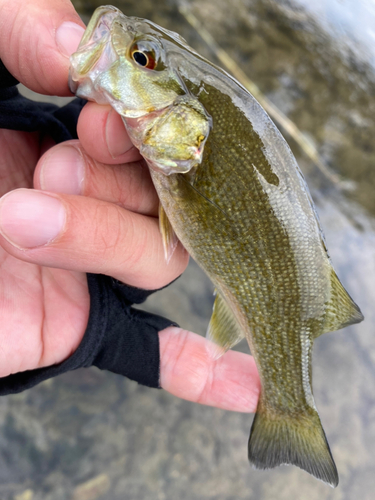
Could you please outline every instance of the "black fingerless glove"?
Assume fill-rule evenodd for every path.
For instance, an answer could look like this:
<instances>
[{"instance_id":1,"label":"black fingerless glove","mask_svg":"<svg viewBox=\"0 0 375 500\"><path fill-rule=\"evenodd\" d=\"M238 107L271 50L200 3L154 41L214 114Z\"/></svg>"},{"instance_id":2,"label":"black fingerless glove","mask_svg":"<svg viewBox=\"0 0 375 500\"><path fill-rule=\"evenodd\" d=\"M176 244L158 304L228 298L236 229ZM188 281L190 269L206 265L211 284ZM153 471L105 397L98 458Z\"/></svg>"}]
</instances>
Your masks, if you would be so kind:
<instances>
[{"instance_id":1,"label":"black fingerless glove","mask_svg":"<svg viewBox=\"0 0 375 500\"><path fill-rule=\"evenodd\" d=\"M160 387L159 380L160 357L158 332L174 323L167 319L132 308L132 304L142 303L154 291L146 291L125 285L107 276L87 274L90 297L90 309L88 325L82 341L73 355L60 364L15 374L0 379L0 395L17 393L34 386L42 381L68 371L93 365L125 376L149 387ZM16 87L7 88L6 81L12 85L18 82L7 71L1 63L0 68L0 128L33 132L48 133L57 143L77 137L76 128L79 113L85 103L83 99L76 99L62 108L51 104L39 103L27 99L20 95Z\"/></svg>"},{"instance_id":2,"label":"black fingerless glove","mask_svg":"<svg viewBox=\"0 0 375 500\"><path fill-rule=\"evenodd\" d=\"M82 367L96 366L101 369L118 373L149 387L160 387L159 378L160 357L158 332L173 323L169 320L131 307L132 304L144 302L149 295L154 292L135 288L121 283L110 277L101 275L87 274L90 297L90 314L85 334L77 350L65 361L57 365L14 374L0 379L0 395L16 393L28 389L45 380L75 369Z\"/></svg>"},{"instance_id":3,"label":"black fingerless glove","mask_svg":"<svg viewBox=\"0 0 375 500\"><path fill-rule=\"evenodd\" d=\"M16 86L7 87L7 83L13 82L13 86L18 83L10 74L0 60L0 128L29 132L39 132L43 135L48 135L57 143L72 139L77 139L76 125L80 111L87 101L77 98L65 106L61 107L50 103L46 103L36 102L26 98L20 94Z\"/></svg>"}]
</instances>

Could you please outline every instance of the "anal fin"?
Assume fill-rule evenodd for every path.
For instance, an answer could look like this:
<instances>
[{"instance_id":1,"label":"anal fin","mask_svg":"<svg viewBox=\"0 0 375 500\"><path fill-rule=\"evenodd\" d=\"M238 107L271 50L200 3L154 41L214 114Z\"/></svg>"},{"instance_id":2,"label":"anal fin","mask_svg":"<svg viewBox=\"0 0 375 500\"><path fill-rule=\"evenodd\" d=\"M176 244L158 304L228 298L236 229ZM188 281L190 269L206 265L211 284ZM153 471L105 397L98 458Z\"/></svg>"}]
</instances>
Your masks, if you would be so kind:
<instances>
[{"instance_id":1,"label":"anal fin","mask_svg":"<svg viewBox=\"0 0 375 500\"><path fill-rule=\"evenodd\" d=\"M161 204L159 204L159 225L163 243L165 259L168 264L177 246L179 241Z\"/></svg>"},{"instance_id":2,"label":"anal fin","mask_svg":"<svg viewBox=\"0 0 375 500\"><path fill-rule=\"evenodd\" d=\"M228 350L239 342L246 336L240 327L229 306L217 290L212 314L206 335L207 339L215 343L209 349L211 354L216 358L218 358Z\"/></svg>"}]
</instances>

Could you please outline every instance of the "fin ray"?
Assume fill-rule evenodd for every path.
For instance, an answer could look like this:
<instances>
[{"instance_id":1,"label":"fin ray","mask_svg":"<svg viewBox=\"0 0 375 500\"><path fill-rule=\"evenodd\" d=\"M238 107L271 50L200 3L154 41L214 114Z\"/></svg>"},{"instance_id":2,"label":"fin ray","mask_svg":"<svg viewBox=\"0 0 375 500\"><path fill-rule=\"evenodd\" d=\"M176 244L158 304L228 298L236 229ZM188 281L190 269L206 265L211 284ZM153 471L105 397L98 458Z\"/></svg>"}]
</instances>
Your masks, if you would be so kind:
<instances>
[{"instance_id":1,"label":"fin ray","mask_svg":"<svg viewBox=\"0 0 375 500\"><path fill-rule=\"evenodd\" d=\"M216 295L212 314L206 336L208 340L212 341L215 345L210 348L211 354L216 358L218 358L228 350L242 340L245 336L233 314L229 306L223 298L220 293L215 290Z\"/></svg>"},{"instance_id":2,"label":"fin ray","mask_svg":"<svg viewBox=\"0 0 375 500\"><path fill-rule=\"evenodd\" d=\"M358 306L352 299L341 283L334 270L332 268L331 277L331 297L326 308L324 330L320 334L338 330L347 326L361 322L364 318Z\"/></svg>"},{"instance_id":3,"label":"fin ray","mask_svg":"<svg viewBox=\"0 0 375 500\"><path fill-rule=\"evenodd\" d=\"M159 225L160 231L162 238L164 250L165 259L168 264L177 246L179 241L177 236L173 229L167 216L161 204L159 204Z\"/></svg>"},{"instance_id":4,"label":"fin ray","mask_svg":"<svg viewBox=\"0 0 375 500\"><path fill-rule=\"evenodd\" d=\"M260 407L254 418L249 440L248 451L249 460L257 469L270 469L280 465L293 464L333 487L337 487L339 479L337 471L318 413L311 408L303 415L272 415Z\"/></svg>"}]
</instances>

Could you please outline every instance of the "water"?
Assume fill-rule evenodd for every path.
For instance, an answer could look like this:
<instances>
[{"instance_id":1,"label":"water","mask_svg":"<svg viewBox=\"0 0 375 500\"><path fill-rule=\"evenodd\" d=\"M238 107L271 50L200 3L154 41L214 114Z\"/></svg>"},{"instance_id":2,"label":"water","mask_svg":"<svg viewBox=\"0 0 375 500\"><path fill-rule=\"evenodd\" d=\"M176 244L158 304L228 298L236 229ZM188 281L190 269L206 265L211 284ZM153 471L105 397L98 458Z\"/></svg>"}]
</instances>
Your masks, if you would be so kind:
<instances>
[{"instance_id":1,"label":"water","mask_svg":"<svg viewBox=\"0 0 375 500\"><path fill-rule=\"evenodd\" d=\"M318 0L313 3L303 0L294 0L295 4L300 6L308 12L310 16L316 20L320 27L344 46L342 50L355 51L356 58L368 62L374 67L375 61L375 48L374 44L375 34L375 4L373 0L364 0L360 1L352 0L331 0L327 2L323 0Z\"/></svg>"},{"instance_id":2,"label":"water","mask_svg":"<svg viewBox=\"0 0 375 500\"><path fill-rule=\"evenodd\" d=\"M375 488L373 466L375 455L375 342L373 333L375 320L375 248L374 55L374 2L329 0L314 2L299 0L285 2L248 0L192 0L185 3L219 43L271 101L285 113L316 148L329 169L351 183L351 190L331 182L289 137L290 143L311 187L334 265L345 286L361 307L366 319L364 323L321 337L314 346L314 394L340 475L340 486L333 490L294 467L281 467L272 471L254 471L248 466L246 445L252 417L201 406L180 400L166 393L145 388L112 374L92 369L66 374L19 395L2 398L0 402L0 500L141 499L243 499L270 500L279 499L336 500L371 499ZM193 263L183 277L166 290L151 297L146 304L147 309L172 318L180 325L204 334L212 304L212 286ZM125 14L146 17L180 33L200 52L214 61L215 55L179 12L175 1L136 0L115 3ZM83 14L101 3L75 1Z\"/></svg>"}]
</instances>

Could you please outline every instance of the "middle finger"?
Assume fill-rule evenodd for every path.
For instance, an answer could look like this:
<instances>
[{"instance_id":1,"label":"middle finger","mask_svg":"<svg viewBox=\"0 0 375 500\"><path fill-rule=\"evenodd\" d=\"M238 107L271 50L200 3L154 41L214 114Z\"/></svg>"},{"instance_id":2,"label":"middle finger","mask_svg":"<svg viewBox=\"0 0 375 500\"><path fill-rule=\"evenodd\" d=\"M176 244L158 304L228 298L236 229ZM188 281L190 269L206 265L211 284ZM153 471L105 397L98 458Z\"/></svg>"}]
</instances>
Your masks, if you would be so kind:
<instances>
[{"instance_id":1,"label":"middle finger","mask_svg":"<svg viewBox=\"0 0 375 500\"><path fill-rule=\"evenodd\" d=\"M133 145L126 130L125 126L119 114L110 105L100 105L94 102L88 102L82 109L78 119L77 128L78 136L82 145L90 154L95 159L103 163L114 164L128 162L139 158L139 154Z\"/></svg>"}]
</instances>

